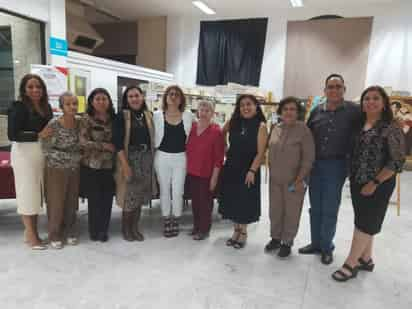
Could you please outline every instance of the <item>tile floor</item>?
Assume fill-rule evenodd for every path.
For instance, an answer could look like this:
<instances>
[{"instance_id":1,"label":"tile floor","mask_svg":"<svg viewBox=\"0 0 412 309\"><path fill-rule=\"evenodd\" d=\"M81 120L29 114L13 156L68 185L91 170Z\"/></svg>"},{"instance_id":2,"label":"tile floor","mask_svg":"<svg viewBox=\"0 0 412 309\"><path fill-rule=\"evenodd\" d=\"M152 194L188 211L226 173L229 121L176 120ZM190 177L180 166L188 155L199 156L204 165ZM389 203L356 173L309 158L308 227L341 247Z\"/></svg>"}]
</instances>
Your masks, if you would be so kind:
<instances>
[{"instance_id":1,"label":"tile floor","mask_svg":"<svg viewBox=\"0 0 412 309\"><path fill-rule=\"evenodd\" d=\"M336 241L337 246L335 264L323 267L316 256L299 256L296 252L298 247L307 244L309 238L308 201L305 202L300 231L296 241L293 256L287 260L279 260L276 256L265 254L263 248L268 239L269 223L267 213L267 201L263 206L263 215L260 223L250 226L248 246L240 251L225 246L224 242L230 234L231 225L215 216L213 230L209 239L202 242L194 242L186 234L190 229L191 216L189 210L185 213L183 233L176 239L164 239L161 235L161 224L159 206L157 202L152 209L145 208L142 222L146 241L142 243L129 243L122 240L120 233L120 211L115 207L111 225L111 240L106 244L90 242L87 237L87 208L82 205L79 217L81 229L81 243L76 247L67 247L61 251L52 250L34 252L26 248L22 241L22 226L15 212L15 200L0 200L0 308L86 308L108 308L112 309L141 308L220 309L243 308L328 309L339 308L412 309L412 202L412 172L402 174L402 215L397 218L395 205L391 205L383 231L376 239L376 271L371 274L360 274L357 279L345 284L334 283L329 276L343 261L350 245L353 216L348 192L346 186L340 215ZM41 232L45 232L45 218L43 215L40 222ZM267 190L263 190L263 200L267 200Z\"/></svg>"}]
</instances>

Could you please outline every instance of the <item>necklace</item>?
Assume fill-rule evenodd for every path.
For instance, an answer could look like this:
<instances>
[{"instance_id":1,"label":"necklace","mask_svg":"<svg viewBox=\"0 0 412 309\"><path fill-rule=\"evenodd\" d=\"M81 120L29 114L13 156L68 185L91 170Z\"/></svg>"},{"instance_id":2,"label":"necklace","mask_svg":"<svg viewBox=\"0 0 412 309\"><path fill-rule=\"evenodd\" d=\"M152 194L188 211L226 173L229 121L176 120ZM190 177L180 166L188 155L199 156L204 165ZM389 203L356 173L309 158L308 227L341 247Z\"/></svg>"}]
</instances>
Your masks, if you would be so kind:
<instances>
[{"instance_id":1,"label":"necklace","mask_svg":"<svg viewBox=\"0 0 412 309\"><path fill-rule=\"evenodd\" d=\"M133 115L136 120L136 122L137 126L142 127L144 126L143 121L144 115L145 114L141 113L138 115L135 114L137 113L133 113Z\"/></svg>"},{"instance_id":2,"label":"necklace","mask_svg":"<svg viewBox=\"0 0 412 309\"><path fill-rule=\"evenodd\" d=\"M143 114L142 112L139 116L134 113L134 116L137 121L141 121L143 118Z\"/></svg>"}]
</instances>

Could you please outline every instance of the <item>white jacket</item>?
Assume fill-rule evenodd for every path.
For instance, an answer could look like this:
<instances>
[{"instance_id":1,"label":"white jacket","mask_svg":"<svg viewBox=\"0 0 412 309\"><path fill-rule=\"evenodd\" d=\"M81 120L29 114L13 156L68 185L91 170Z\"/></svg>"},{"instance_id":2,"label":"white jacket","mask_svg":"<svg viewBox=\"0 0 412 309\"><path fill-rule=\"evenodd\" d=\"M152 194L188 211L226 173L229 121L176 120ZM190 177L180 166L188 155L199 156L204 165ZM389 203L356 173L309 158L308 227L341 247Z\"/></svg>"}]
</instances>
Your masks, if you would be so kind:
<instances>
[{"instance_id":1,"label":"white jacket","mask_svg":"<svg viewBox=\"0 0 412 309\"><path fill-rule=\"evenodd\" d=\"M164 122L165 120L163 111L159 110L159 111L154 112L153 116L155 135L154 145L155 149L159 148L164 136ZM184 128L186 135L186 143L190 133L194 119L194 117L192 113L188 111L184 111L182 116Z\"/></svg>"}]
</instances>

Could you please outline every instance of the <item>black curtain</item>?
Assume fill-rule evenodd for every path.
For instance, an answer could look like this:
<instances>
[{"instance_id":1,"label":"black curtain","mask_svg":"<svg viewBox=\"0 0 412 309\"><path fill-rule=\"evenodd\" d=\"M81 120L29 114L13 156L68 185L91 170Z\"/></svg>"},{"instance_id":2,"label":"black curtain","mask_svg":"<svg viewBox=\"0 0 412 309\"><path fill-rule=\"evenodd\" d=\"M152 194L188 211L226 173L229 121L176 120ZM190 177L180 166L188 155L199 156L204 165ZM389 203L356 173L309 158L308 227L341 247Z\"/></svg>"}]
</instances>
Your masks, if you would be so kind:
<instances>
[{"instance_id":1,"label":"black curtain","mask_svg":"<svg viewBox=\"0 0 412 309\"><path fill-rule=\"evenodd\" d=\"M259 86L260 76L265 44L268 18L260 18L258 19L226 20L222 21L203 21L200 25L200 35L198 55L197 84L212 86L226 84L229 82L233 82L245 85Z\"/></svg>"}]
</instances>

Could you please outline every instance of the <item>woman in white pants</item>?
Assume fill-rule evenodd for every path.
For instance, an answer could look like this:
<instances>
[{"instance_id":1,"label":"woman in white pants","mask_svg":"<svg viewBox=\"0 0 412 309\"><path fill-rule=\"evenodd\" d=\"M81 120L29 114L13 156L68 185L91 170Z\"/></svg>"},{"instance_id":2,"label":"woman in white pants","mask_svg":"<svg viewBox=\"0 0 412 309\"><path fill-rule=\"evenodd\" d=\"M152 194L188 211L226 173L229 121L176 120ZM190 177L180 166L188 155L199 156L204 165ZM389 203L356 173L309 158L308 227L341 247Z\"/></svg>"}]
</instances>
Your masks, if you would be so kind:
<instances>
[{"instance_id":1,"label":"woman in white pants","mask_svg":"<svg viewBox=\"0 0 412 309\"><path fill-rule=\"evenodd\" d=\"M43 250L47 248L38 235L37 224L38 215L42 212L43 192L44 156L41 148L40 139L49 137L54 131L46 125L52 117L52 109L48 102L48 98L46 86L42 79L38 75L26 74L21 81L19 91L19 100L12 103L8 112L8 137L10 141L13 141L11 153L11 162L13 169L16 189L17 211L21 216L25 229L24 235L25 241L33 250Z\"/></svg>"},{"instance_id":2,"label":"woman in white pants","mask_svg":"<svg viewBox=\"0 0 412 309\"><path fill-rule=\"evenodd\" d=\"M185 111L186 101L183 91L177 86L171 86L167 88L163 98L162 111L155 112L153 117L155 130L155 148L157 149L155 155L155 167L160 189L160 199L162 215L164 219L164 237L176 237L179 233L179 219L182 214L184 187L186 175L186 143L192 126L193 116L190 112Z\"/></svg>"}]
</instances>

